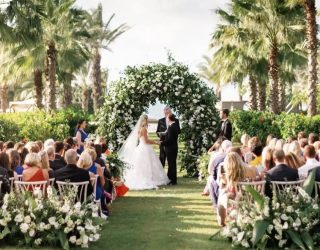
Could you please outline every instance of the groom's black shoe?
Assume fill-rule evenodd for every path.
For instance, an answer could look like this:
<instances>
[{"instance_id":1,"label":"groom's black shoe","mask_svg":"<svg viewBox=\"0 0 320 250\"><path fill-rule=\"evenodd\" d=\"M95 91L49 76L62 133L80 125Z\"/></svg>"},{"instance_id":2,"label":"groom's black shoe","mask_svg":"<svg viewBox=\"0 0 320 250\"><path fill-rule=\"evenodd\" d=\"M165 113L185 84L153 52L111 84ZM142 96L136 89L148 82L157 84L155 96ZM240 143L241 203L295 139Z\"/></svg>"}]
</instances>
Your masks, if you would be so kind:
<instances>
[{"instance_id":1,"label":"groom's black shoe","mask_svg":"<svg viewBox=\"0 0 320 250\"><path fill-rule=\"evenodd\" d=\"M177 182L171 182L167 185L177 185Z\"/></svg>"}]
</instances>

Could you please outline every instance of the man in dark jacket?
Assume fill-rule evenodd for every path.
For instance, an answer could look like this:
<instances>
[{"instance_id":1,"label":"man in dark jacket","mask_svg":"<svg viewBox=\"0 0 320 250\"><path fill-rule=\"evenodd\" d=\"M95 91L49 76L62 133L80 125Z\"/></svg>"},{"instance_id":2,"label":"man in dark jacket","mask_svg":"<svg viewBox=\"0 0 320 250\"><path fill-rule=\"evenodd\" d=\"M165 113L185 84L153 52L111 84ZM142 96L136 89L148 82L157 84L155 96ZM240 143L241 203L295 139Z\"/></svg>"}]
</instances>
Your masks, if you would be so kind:
<instances>
[{"instance_id":1,"label":"man in dark jacket","mask_svg":"<svg viewBox=\"0 0 320 250\"><path fill-rule=\"evenodd\" d=\"M77 164L77 153L74 149L69 149L65 154L65 159L67 163L68 164L64 167L59 169L54 172L55 181L71 182L82 182L89 181L89 183L87 191L87 197L92 194L93 190L93 188L90 182L90 178L89 171L84 169L78 168L76 164ZM81 197L81 200L83 200L83 197Z\"/></svg>"},{"instance_id":2,"label":"man in dark jacket","mask_svg":"<svg viewBox=\"0 0 320 250\"><path fill-rule=\"evenodd\" d=\"M228 109L224 109L220 111L220 120L221 118L220 125L218 134L218 138L221 137L226 138L226 139L231 141L232 137L232 126L231 122L228 118L229 114L229 110Z\"/></svg>"},{"instance_id":3,"label":"man in dark jacket","mask_svg":"<svg viewBox=\"0 0 320 250\"><path fill-rule=\"evenodd\" d=\"M55 171L62 168L66 166L66 163L62 155L63 155L64 151L64 143L62 141L58 141L54 143L55 154L55 158L51 165L49 166Z\"/></svg>"},{"instance_id":4,"label":"man in dark jacket","mask_svg":"<svg viewBox=\"0 0 320 250\"><path fill-rule=\"evenodd\" d=\"M167 134L168 124L167 117L172 114L172 111L170 107L168 106L167 105L164 109L165 118L159 119L157 128L156 132L161 141L165 140L166 134ZM163 167L165 166L166 158L167 158L164 146L163 144L160 144L160 162L162 163ZM178 134L180 134L180 124L178 119L176 117L175 119L175 124L178 131Z\"/></svg>"},{"instance_id":5,"label":"man in dark jacket","mask_svg":"<svg viewBox=\"0 0 320 250\"><path fill-rule=\"evenodd\" d=\"M291 167L285 164L285 154L283 150L276 150L273 154L275 165L272 169L266 172L266 195L270 197L272 196L272 188L271 181L295 181L299 180L298 170Z\"/></svg>"}]
</instances>

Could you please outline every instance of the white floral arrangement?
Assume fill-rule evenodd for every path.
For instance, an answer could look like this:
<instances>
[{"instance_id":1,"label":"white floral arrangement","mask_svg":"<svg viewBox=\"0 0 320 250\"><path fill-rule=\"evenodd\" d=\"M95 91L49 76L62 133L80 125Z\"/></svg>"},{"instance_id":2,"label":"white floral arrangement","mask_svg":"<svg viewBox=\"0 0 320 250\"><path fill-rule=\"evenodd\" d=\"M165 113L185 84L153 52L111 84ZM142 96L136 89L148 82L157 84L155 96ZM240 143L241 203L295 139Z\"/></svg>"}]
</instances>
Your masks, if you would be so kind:
<instances>
[{"instance_id":1,"label":"white floral arrangement","mask_svg":"<svg viewBox=\"0 0 320 250\"><path fill-rule=\"evenodd\" d=\"M163 103L169 104L178 113L182 130L180 138L185 144L185 151L181 155L182 165L187 171L189 175L193 175L197 170L197 158L209 148L215 140L216 133L219 122L219 116L216 107L217 99L212 88L200 80L199 76L189 72L188 67L172 60L169 65L159 64L155 64L143 65L139 67L129 67L125 70L124 75L120 80L113 82L108 90L104 105L99 114L99 124L98 133L106 138L110 150L115 151L119 149L142 113L146 112L150 104L155 104L157 100Z\"/></svg>"},{"instance_id":2,"label":"white floral arrangement","mask_svg":"<svg viewBox=\"0 0 320 250\"><path fill-rule=\"evenodd\" d=\"M98 217L98 207L93 203L82 204L79 202L75 203L74 200L76 190L71 190L68 195L62 198L49 186L46 191L47 194L44 198L41 190L36 190L32 193L28 192L17 193L13 192L4 196L3 203L0 210L0 241L5 241L15 245L26 246L30 247L35 246L48 245L57 246L59 243L62 248L66 250L72 245L84 248L88 248L90 242L99 241L102 222Z\"/></svg>"},{"instance_id":3,"label":"white floral arrangement","mask_svg":"<svg viewBox=\"0 0 320 250\"><path fill-rule=\"evenodd\" d=\"M238 247L264 249L267 247L274 248L284 248L292 245L296 248L305 249L313 249L319 244L320 212L318 201L314 199L310 196L312 192L312 188L299 187L295 188L286 188L280 192L274 193L271 203L268 197L263 196L256 191L252 187L247 187L247 192L249 192L253 199L252 204L246 200L241 200L230 213L230 221L227 226L222 232L223 236L229 238L232 242L233 246Z\"/></svg>"}]
</instances>

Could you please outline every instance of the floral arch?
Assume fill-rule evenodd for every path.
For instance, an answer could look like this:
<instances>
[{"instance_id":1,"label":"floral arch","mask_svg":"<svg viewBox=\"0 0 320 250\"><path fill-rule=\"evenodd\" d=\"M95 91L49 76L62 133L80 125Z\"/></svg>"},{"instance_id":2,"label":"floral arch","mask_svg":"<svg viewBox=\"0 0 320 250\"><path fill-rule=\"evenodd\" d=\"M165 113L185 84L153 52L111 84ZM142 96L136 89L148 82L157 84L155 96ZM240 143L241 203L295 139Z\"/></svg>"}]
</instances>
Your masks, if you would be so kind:
<instances>
[{"instance_id":1,"label":"floral arch","mask_svg":"<svg viewBox=\"0 0 320 250\"><path fill-rule=\"evenodd\" d=\"M150 104L154 105L158 100L171 106L176 112L180 121L181 129L180 141L184 142L185 148L178 153L181 160L181 166L187 170L188 175L193 175L197 170L197 158L211 146L215 138L215 134L218 122L218 113L215 107L217 99L213 92L196 74L190 73L188 67L174 61L168 65L160 64L152 64L135 67L129 67L125 70L124 75L120 80L113 82L110 87L104 105L99 116L99 127L98 132L106 137L110 149L117 150L121 146L142 113L146 112Z\"/></svg>"}]
</instances>

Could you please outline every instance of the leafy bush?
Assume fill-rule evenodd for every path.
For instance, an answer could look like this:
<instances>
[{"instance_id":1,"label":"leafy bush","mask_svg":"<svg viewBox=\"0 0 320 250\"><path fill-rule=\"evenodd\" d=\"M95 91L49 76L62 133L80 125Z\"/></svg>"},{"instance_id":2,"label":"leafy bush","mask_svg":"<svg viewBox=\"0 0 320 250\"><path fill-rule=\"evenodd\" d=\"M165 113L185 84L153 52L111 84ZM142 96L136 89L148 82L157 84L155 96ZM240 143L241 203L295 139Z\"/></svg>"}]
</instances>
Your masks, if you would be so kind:
<instances>
[{"instance_id":1,"label":"leafy bush","mask_svg":"<svg viewBox=\"0 0 320 250\"><path fill-rule=\"evenodd\" d=\"M68 110L64 110L51 113L47 113L44 111L29 112L17 113L9 113L0 115L0 140L6 141L9 140L17 141L23 138L26 138L30 140L44 140L50 138L57 140L61 140L69 136L74 136L75 132L75 128L77 123L79 119L85 119L89 121L93 119L89 115L84 113L84 112L71 109L66 109ZM96 129L95 126L89 126L87 132L92 133Z\"/></svg>"},{"instance_id":2,"label":"leafy bush","mask_svg":"<svg viewBox=\"0 0 320 250\"><path fill-rule=\"evenodd\" d=\"M320 115L309 117L303 114L289 114L283 113L279 115L276 115L270 112L246 111L233 111L230 116L233 124L233 140L239 143L241 135L246 133L252 136L258 136L264 142L268 134L272 134L279 138L287 138L290 136L295 136L301 131L308 133L312 132L317 133L320 131Z\"/></svg>"},{"instance_id":3,"label":"leafy bush","mask_svg":"<svg viewBox=\"0 0 320 250\"><path fill-rule=\"evenodd\" d=\"M268 134L272 134L276 136L280 135L279 127L275 120L277 116L270 112L248 111L233 111L230 117L232 121L233 129L233 140L239 142L242 134L247 134L251 136L257 136L263 141L265 141L268 135Z\"/></svg>"}]
</instances>

